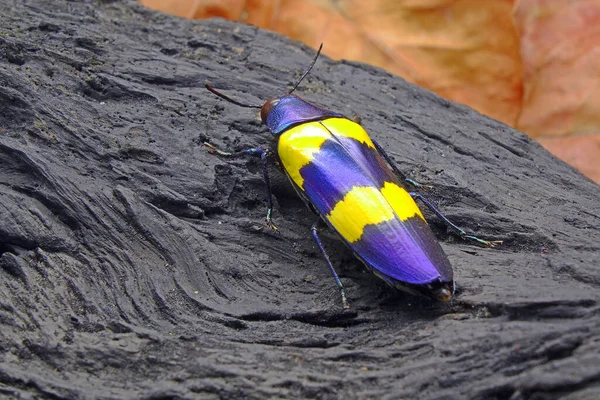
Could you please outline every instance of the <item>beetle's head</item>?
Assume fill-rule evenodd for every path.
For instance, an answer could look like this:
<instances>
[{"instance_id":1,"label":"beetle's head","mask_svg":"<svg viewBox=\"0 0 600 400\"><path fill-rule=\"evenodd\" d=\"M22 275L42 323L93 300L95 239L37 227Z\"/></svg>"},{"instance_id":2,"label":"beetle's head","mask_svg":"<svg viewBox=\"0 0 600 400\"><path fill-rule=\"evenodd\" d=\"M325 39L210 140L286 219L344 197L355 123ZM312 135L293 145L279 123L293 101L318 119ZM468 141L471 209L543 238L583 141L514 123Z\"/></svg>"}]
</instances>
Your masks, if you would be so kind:
<instances>
[{"instance_id":1,"label":"beetle's head","mask_svg":"<svg viewBox=\"0 0 600 400\"><path fill-rule=\"evenodd\" d=\"M274 98L267 100L261 108L261 118L262 120L266 125L267 117L273 108L280 102L281 98L277 97L278 98Z\"/></svg>"}]
</instances>

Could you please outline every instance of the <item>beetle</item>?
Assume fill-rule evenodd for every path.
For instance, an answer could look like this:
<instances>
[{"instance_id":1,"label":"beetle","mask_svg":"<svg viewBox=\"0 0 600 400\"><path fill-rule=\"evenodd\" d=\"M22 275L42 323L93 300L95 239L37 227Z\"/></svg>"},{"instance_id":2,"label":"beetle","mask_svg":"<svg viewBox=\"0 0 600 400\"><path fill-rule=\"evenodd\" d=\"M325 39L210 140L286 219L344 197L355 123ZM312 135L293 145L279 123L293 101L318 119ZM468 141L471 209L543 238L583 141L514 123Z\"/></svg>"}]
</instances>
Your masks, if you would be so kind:
<instances>
[{"instance_id":1,"label":"beetle","mask_svg":"<svg viewBox=\"0 0 600 400\"><path fill-rule=\"evenodd\" d=\"M349 307L344 288L330 260L319 236L319 230L324 226L330 228L373 273L393 287L414 294L419 294L441 302L450 301L455 289L452 266L414 200L419 200L462 238L491 248L502 241L487 241L468 234L450 221L429 201L419 193L406 190L407 185L422 186L404 175L377 142L370 137L360 124L338 113L310 103L292 94L315 65L322 48L322 43L311 64L286 95L267 100L262 106L243 103L235 100L207 85L209 91L227 101L242 107L260 109L261 119L277 140L276 150L252 148L233 153L220 150L208 142L204 143L212 154L228 158L252 156L261 158L263 175L266 187L267 206L266 225L277 231L272 221L272 200L267 166L269 157L275 154L285 174L298 194L318 217L310 230L329 267L341 294L344 309Z\"/></svg>"}]
</instances>

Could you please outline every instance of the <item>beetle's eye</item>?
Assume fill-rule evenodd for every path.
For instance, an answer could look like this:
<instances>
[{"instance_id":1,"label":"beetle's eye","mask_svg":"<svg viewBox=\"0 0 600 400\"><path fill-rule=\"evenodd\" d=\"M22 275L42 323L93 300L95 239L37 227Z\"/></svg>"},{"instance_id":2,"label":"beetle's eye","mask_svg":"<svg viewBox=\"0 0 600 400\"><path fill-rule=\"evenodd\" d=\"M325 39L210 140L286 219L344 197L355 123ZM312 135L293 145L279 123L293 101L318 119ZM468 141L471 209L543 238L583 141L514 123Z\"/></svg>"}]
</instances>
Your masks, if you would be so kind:
<instances>
[{"instance_id":1,"label":"beetle's eye","mask_svg":"<svg viewBox=\"0 0 600 400\"><path fill-rule=\"evenodd\" d=\"M280 99L281 98L272 98L274 99L267 100L261 109L261 118L264 123L266 123L267 116L268 116L272 109L274 107L279 103Z\"/></svg>"}]
</instances>

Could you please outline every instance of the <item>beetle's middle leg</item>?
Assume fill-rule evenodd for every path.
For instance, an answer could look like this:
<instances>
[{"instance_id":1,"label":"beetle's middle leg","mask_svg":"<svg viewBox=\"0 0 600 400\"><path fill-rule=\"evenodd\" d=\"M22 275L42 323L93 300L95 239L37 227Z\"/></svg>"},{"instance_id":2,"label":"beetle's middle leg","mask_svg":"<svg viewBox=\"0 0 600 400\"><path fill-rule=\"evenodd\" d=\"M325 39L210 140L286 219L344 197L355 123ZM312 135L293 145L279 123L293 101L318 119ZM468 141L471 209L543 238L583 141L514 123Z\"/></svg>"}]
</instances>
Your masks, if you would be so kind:
<instances>
[{"instance_id":1,"label":"beetle's middle leg","mask_svg":"<svg viewBox=\"0 0 600 400\"><path fill-rule=\"evenodd\" d=\"M486 247L495 247L495 246L503 243L503 241L501 240L490 241L484 240L472 235L468 235L465 231L453 223L432 203L420 194L415 192L410 192L411 197L416 200L418 199L422 202L445 223L449 227L459 235L462 239L466 240L470 240L482 245Z\"/></svg>"},{"instance_id":2,"label":"beetle's middle leg","mask_svg":"<svg viewBox=\"0 0 600 400\"><path fill-rule=\"evenodd\" d=\"M319 226L322 225L322 220L319 216L319 218L313 225L311 229L314 238L326 261L340 290L341 295L344 309L349 309L349 304L346 298L345 291L344 287L335 270L328 256L318 235Z\"/></svg>"},{"instance_id":3,"label":"beetle's middle leg","mask_svg":"<svg viewBox=\"0 0 600 400\"><path fill-rule=\"evenodd\" d=\"M204 144L209 150L213 154L226 158L240 158L246 156L260 157L261 161L264 183L265 183L267 204L266 225L277 232L278 229L272 221L272 196L268 171L268 158L272 155L271 151L260 148L251 148L237 152L227 152L220 150L211 144L205 142Z\"/></svg>"},{"instance_id":4,"label":"beetle's middle leg","mask_svg":"<svg viewBox=\"0 0 600 400\"><path fill-rule=\"evenodd\" d=\"M426 188L430 186L421 184L409 178L397 168L396 164L392 160L381 146L373 139L372 140L374 145L377 150L391 167L394 173L403 181L410 184L416 188Z\"/></svg>"}]
</instances>

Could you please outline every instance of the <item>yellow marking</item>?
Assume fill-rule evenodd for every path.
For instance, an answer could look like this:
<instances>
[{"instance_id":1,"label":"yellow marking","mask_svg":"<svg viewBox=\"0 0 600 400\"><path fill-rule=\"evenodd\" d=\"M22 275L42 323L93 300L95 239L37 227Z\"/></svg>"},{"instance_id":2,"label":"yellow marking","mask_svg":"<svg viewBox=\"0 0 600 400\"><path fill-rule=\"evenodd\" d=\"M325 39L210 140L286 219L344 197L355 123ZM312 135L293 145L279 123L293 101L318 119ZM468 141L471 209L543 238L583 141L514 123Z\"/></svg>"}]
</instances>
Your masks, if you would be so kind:
<instances>
[{"instance_id":1,"label":"yellow marking","mask_svg":"<svg viewBox=\"0 0 600 400\"><path fill-rule=\"evenodd\" d=\"M343 200L339 201L327 217L328 220L342 237L350 243L359 240L366 225L377 224L395 218L394 211L388 202L379 190L374 187L354 187L344 196Z\"/></svg>"},{"instance_id":2,"label":"yellow marking","mask_svg":"<svg viewBox=\"0 0 600 400\"><path fill-rule=\"evenodd\" d=\"M369 147L374 148L374 146L370 138L365 130L358 124L354 122L344 118L330 118L320 121L336 136L340 136L347 137L355 139L361 143L365 144Z\"/></svg>"},{"instance_id":3,"label":"yellow marking","mask_svg":"<svg viewBox=\"0 0 600 400\"><path fill-rule=\"evenodd\" d=\"M317 121L301 124L291 128L285 131L280 135L278 143L278 152L280 159L293 182L302 189L304 180L300 173L300 169L312 161L315 155L326 140L332 138L332 132L334 136L354 138L361 143L373 148L374 146L366 131L358 124L347 119L343 118L331 118L321 121Z\"/></svg>"},{"instance_id":4,"label":"yellow marking","mask_svg":"<svg viewBox=\"0 0 600 400\"><path fill-rule=\"evenodd\" d=\"M385 182L381 192L384 197L391 206L398 217L403 221L416 215L425 220L420 210L415 202L408 192L394 183Z\"/></svg>"},{"instance_id":5,"label":"yellow marking","mask_svg":"<svg viewBox=\"0 0 600 400\"><path fill-rule=\"evenodd\" d=\"M280 135L278 143L278 154L283 164L285 169L295 184L302 188L304 180L300 173L300 169L309 163L325 141L331 137L330 133L317 121L298 125L287 130Z\"/></svg>"},{"instance_id":6,"label":"yellow marking","mask_svg":"<svg viewBox=\"0 0 600 400\"><path fill-rule=\"evenodd\" d=\"M386 182L381 190L374 187L353 187L326 217L342 237L350 243L354 242L360 239L366 226L388 221L396 217L403 221L415 216L425 219L420 210L408 192L394 183ZM285 169L292 180L299 188L303 189L304 178L300 174L300 169L312 161L324 142L334 136L353 138L370 147L374 147L373 143L361 126L349 120L341 118L332 118L322 121L318 121L301 124L287 130L280 135L278 145L278 154Z\"/></svg>"}]
</instances>

